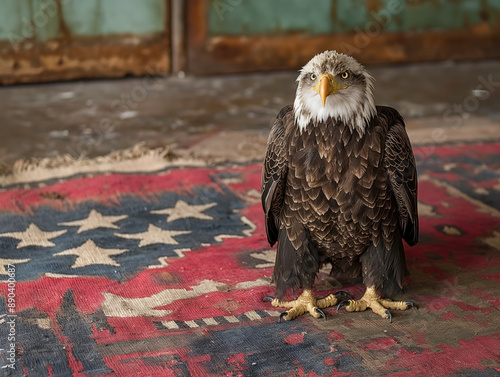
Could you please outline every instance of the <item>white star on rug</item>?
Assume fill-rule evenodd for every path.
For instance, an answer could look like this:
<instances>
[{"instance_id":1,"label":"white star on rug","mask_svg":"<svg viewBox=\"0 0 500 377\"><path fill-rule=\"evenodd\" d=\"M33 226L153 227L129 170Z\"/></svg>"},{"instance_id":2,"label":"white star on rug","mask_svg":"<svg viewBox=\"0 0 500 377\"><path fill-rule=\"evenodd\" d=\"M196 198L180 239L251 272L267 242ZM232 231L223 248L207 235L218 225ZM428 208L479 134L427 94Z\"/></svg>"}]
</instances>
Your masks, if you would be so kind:
<instances>
[{"instance_id":1,"label":"white star on rug","mask_svg":"<svg viewBox=\"0 0 500 377\"><path fill-rule=\"evenodd\" d=\"M211 203L200 205L191 205L182 200L178 200L174 207L161 210L151 211L152 214L165 214L169 215L167 218L167 222L171 222L178 219L189 218L193 218L205 220L213 220L213 217L203 213L206 210L216 205L218 203Z\"/></svg>"},{"instance_id":2,"label":"white star on rug","mask_svg":"<svg viewBox=\"0 0 500 377\"><path fill-rule=\"evenodd\" d=\"M16 265L29 262L32 259L4 259L0 258L0 275L8 275L8 272L6 268L7 267L10 265Z\"/></svg>"},{"instance_id":3,"label":"white star on rug","mask_svg":"<svg viewBox=\"0 0 500 377\"><path fill-rule=\"evenodd\" d=\"M121 234L115 233L115 235L123 238L130 239L135 239L140 240L139 247L141 247L159 243L163 244L172 245L177 245L178 243L173 237L178 235L187 234L191 233L191 231L183 231L165 230L150 224L147 231L142 233L132 234Z\"/></svg>"},{"instance_id":4,"label":"white star on rug","mask_svg":"<svg viewBox=\"0 0 500 377\"><path fill-rule=\"evenodd\" d=\"M274 265L275 260L276 256L276 252L272 249L268 249L263 251L259 253L253 253L249 255L252 257L266 262L268 263L264 263L256 265L255 268L266 268L273 267Z\"/></svg>"},{"instance_id":5,"label":"white star on rug","mask_svg":"<svg viewBox=\"0 0 500 377\"><path fill-rule=\"evenodd\" d=\"M63 234L67 232L67 230L56 231L52 232L44 232L34 224L32 222L24 232L14 232L4 233L0 234L0 237L9 237L17 239L21 241L17 244L16 248L18 249L30 246L51 247L56 245L52 242L50 242L51 239L56 238Z\"/></svg>"},{"instance_id":6,"label":"white star on rug","mask_svg":"<svg viewBox=\"0 0 500 377\"><path fill-rule=\"evenodd\" d=\"M82 233L82 232L99 228L107 228L116 229L120 228L113 223L119 221L128 217L128 215L116 216L105 216L93 209L92 209L87 218L75 221L70 222L60 223L57 225L64 226L81 226L76 233Z\"/></svg>"},{"instance_id":7,"label":"white star on rug","mask_svg":"<svg viewBox=\"0 0 500 377\"><path fill-rule=\"evenodd\" d=\"M129 250L123 249L105 249L98 246L92 240L88 240L83 244L76 248L66 250L56 254L54 254L55 256L76 255L77 258L71 268L76 268L99 264L104 265L119 266L121 265L114 260L109 256L121 254Z\"/></svg>"}]
</instances>

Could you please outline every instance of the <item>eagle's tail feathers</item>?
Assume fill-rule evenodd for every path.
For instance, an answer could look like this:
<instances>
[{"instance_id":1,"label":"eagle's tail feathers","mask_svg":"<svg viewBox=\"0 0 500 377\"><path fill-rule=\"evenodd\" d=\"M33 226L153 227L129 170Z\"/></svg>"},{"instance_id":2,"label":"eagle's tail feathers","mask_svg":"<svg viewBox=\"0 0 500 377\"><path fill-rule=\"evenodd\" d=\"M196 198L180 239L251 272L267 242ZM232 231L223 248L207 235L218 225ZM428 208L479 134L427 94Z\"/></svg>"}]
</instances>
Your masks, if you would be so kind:
<instances>
[{"instance_id":1,"label":"eagle's tail feathers","mask_svg":"<svg viewBox=\"0 0 500 377\"><path fill-rule=\"evenodd\" d=\"M276 286L276 295L280 300L284 297L288 290L292 290L294 294L300 289L311 289L319 267L319 257L317 248L310 242L309 235L303 226L298 224L288 229L281 227L278 234L278 243L275 266L272 281ZM290 240L289 233L293 233L293 242Z\"/></svg>"},{"instance_id":2,"label":"eagle's tail feathers","mask_svg":"<svg viewBox=\"0 0 500 377\"><path fill-rule=\"evenodd\" d=\"M377 246L371 244L366 251L359 257L363 267L363 281L366 286L373 286L378 289L381 289L385 296L391 296L402 291L404 278L409 275L406 264L402 239L398 230L394 237L394 241L390 247L386 247L385 242L379 242Z\"/></svg>"}]
</instances>

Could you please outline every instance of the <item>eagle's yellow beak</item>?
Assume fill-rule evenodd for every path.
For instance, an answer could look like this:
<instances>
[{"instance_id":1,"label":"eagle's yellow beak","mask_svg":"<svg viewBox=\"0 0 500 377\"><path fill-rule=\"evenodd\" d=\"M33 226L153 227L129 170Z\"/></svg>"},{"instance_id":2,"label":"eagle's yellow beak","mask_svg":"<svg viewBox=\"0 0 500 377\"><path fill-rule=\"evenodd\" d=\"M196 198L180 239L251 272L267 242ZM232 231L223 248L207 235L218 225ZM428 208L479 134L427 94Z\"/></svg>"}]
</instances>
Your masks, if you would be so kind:
<instances>
[{"instance_id":1,"label":"eagle's yellow beak","mask_svg":"<svg viewBox=\"0 0 500 377\"><path fill-rule=\"evenodd\" d=\"M329 73L325 73L320 76L319 80L317 85L312 88L319 93L324 108L326 101L327 97L330 95L338 92L338 90L347 88L347 86L340 84L335 81L333 76Z\"/></svg>"}]
</instances>

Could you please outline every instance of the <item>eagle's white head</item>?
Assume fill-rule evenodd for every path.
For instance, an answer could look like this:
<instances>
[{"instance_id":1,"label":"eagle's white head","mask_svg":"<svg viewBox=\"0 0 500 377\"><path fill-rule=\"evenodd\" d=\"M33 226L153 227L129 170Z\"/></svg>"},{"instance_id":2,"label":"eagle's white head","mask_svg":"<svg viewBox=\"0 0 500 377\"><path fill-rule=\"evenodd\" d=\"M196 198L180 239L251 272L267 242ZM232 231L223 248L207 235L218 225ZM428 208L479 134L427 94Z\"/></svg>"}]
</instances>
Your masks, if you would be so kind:
<instances>
[{"instance_id":1,"label":"eagle's white head","mask_svg":"<svg viewBox=\"0 0 500 377\"><path fill-rule=\"evenodd\" d=\"M368 121L376 112L373 91L373 77L353 57L334 51L326 51L313 57L302 69L297 79L298 86L294 103L294 115L296 124L302 132L312 122L317 124L331 117L334 121L340 121L351 127L356 127L362 134Z\"/></svg>"}]
</instances>

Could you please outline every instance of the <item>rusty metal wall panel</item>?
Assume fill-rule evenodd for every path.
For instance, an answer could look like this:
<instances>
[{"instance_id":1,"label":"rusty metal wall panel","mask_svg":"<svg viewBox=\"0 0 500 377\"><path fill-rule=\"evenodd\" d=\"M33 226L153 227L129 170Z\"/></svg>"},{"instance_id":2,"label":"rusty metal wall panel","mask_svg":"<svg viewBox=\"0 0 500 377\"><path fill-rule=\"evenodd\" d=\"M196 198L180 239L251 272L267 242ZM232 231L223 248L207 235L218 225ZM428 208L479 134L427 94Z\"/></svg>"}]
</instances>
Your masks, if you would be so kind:
<instances>
[{"instance_id":1,"label":"rusty metal wall panel","mask_svg":"<svg viewBox=\"0 0 500 377\"><path fill-rule=\"evenodd\" d=\"M156 74L168 72L170 68L169 10L168 0L1 0L0 5L0 83L48 81L89 77L114 77L129 74Z\"/></svg>"},{"instance_id":2,"label":"rusty metal wall panel","mask_svg":"<svg viewBox=\"0 0 500 377\"><path fill-rule=\"evenodd\" d=\"M296 69L302 65L313 55L327 49L335 49L352 55L365 64L381 64L420 61L500 58L500 1L496 0L329 0L317 0L310 2L294 0L193 0L188 2L188 19L189 29L187 54L188 70L193 73L203 74L265 70Z\"/></svg>"},{"instance_id":3,"label":"rusty metal wall panel","mask_svg":"<svg viewBox=\"0 0 500 377\"><path fill-rule=\"evenodd\" d=\"M240 0L208 1L208 32L211 37L229 35L271 35L303 32L311 35L348 33L364 29L368 24L382 20L384 32L407 32L462 29L485 22L493 26L500 22L500 0L410 0L406 1L392 0L353 0L349 1L337 0L317 0L313 2L300 0L254 0L248 1Z\"/></svg>"}]
</instances>

